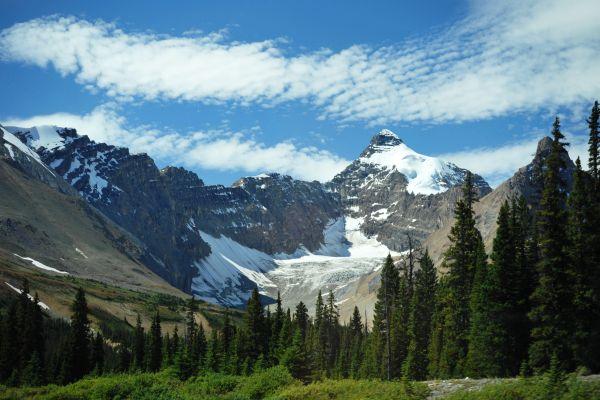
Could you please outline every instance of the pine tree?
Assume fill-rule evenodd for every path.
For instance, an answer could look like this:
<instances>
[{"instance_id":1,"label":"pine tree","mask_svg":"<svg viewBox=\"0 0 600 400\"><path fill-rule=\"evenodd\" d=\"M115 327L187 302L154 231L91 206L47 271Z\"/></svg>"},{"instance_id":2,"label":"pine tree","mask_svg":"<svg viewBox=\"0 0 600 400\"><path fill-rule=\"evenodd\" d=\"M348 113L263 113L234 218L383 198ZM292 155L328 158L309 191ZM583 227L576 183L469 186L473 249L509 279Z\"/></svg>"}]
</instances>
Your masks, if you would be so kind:
<instances>
[{"instance_id":1,"label":"pine tree","mask_svg":"<svg viewBox=\"0 0 600 400\"><path fill-rule=\"evenodd\" d=\"M160 320L160 315L158 309L153 318L150 331L150 335L149 342L150 350L148 362L148 367L149 371L154 372L161 370L163 354L162 353L162 338Z\"/></svg>"},{"instance_id":2,"label":"pine tree","mask_svg":"<svg viewBox=\"0 0 600 400\"><path fill-rule=\"evenodd\" d=\"M585 366L594 371L600 369L600 343L598 343L600 336L594 334L599 323L600 311L597 307L597 301L594 297L594 269L599 267L594 265L593 250L596 245L594 233L594 205L593 196L589 191L592 187L593 179L582 170L579 157L576 162L576 169L574 173L572 191L568 199L568 225L570 270L573 281L574 307L574 323L573 352L577 365Z\"/></svg>"},{"instance_id":3,"label":"pine tree","mask_svg":"<svg viewBox=\"0 0 600 400\"><path fill-rule=\"evenodd\" d=\"M499 265L494 263L490 265L483 263L477 267L470 299L470 328L468 340L468 351L465 371L469 376L480 377L496 377L504 375L503 368L505 364L506 348L505 342L507 333L503 328L502 317L504 309L500 299L499 292L501 287ZM506 203L501 209L500 219L504 227L508 227L508 207ZM481 243L481 250L483 253L483 244ZM494 242L498 246L499 240ZM504 239L503 235L499 236Z\"/></svg>"},{"instance_id":4,"label":"pine tree","mask_svg":"<svg viewBox=\"0 0 600 400\"><path fill-rule=\"evenodd\" d=\"M289 370L293 377L302 381L306 382L310 374L310 370L308 369L309 362L304 343L300 329L295 329L294 331L292 345L286 349L281 359L281 364Z\"/></svg>"},{"instance_id":5,"label":"pine tree","mask_svg":"<svg viewBox=\"0 0 600 400\"><path fill-rule=\"evenodd\" d=\"M428 369L428 353L430 345L431 333L435 308L435 303L437 282L436 271L427 249L420 260L420 268L415 275L415 284L412 299L409 325L408 329L409 341L408 353L404 367L403 375L413 380L423 380L427 377Z\"/></svg>"},{"instance_id":6,"label":"pine tree","mask_svg":"<svg viewBox=\"0 0 600 400\"><path fill-rule=\"evenodd\" d=\"M457 203L455 209L455 223L451 230L449 237L451 243L444 255L443 268L448 270L445 286L444 300L446 309L438 311L439 317L435 319L437 323L443 323L443 328L438 326L434 329L443 333L443 340L434 344L440 346L433 369L443 376L459 376L463 374L468 350L468 338L470 330L470 307L471 291L476 271L485 263L485 253L483 248L481 235L476 226L472 207L476 197L471 174L467 173L463 190L463 196ZM440 339L439 335L436 340Z\"/></svg>"},{"instance_id":7,"label":"pine tree","mask_svg":"<svg viewBox=\"0 0 600 400\"><path fill-rule=\"evenodd\" d=\"M6 315L3 320L2 329L2 340L0 344L0 382L6 382L12 374L14 369L18 362L19 353L14 350L18 348L17 313L17 303L13 302L9 307Z\"/></svg>"},{"instance_id":8,"label":"pine tree","mask_svg":"<svg viewBox=\"0 0 600 400\"><path fill-rule=\"evenodd\" d=\"M506 327L509 336L508 340L507 365L507 375L514 376L521 371L523 363L527 364L527 354L530 341L531 326L528 315L530 308L530 299L535 283L535 266L537 262L537 240L534 236L532 218L525 199L522 195L520 199L512 199L510 222L510 231L513 239L514 253L514 265L512 273L506 274L510 279L504 289L508 294L510 311L507 316ZM510 259L510 256L505 256L505 259Z\"/></svg>"},{"instance_id":9,"label":"pine tree","mask_svg":"<svg viewBox=\"0 0 600 400\"><path fill-rule=\"evenodd\" d=\"M309 322L308 318L308 310L305 304L301 300L296 307L294 318L295 318L295 322L299 330L303 341L305 340Z\"/></svg>"},{"instance_id":10,"label":"pine tree","mask_svg":"<svg viewBox=\"0 0 600 400\"><path fill-rule=\"evenodd\" d=\"M80 379L90 371L89 361L90 359L90 325L88 317L88 311L85 293L82 288L78 288L72 307L72 312L68 346L63 367L63 382L72 382Z\"/></svg>"},{"instance_id":11,"label":"pine tree","mask_svg":"<svg viewBox=\"0 0 600 400\"><path fill-rule=\"evenodd\" d=\"M248 301L246 309L246 327L248 338L248 343L247 356L252 360L257 360L259 356L264 353L265 345L264 328L265 322L265 318L258 291L259 290L255 287L249 300Z\"/></svg>"},{"instance_id":12,"label":"pine tree","mask_svg":"<svg viewBox=\"0 0 600 400\"><path fill-rule=\"evenodd\" d=\"M145 370L145 351L146 347L144 329L141 322L141 318L138 313L134 333L133 356L133 360L134 368L138 370Z\"/></svg>"},{"instance_id":13,"label":"pine tree","mask_svg":"<svg viewBox=\"0 0 600 400\"><path fill-rule=\"evenodd\" d=\"M600 116L600 108L597 100L595 102L591 111L590 117L587 121L590 130L589 137L589 159L588 164L590 173L596 184L600 181L600 160L599 156L600 144L599 122Z\"/></svg>"},{"instance_id":14,"label":"pine tree","mask_svg":"<svg viewBox=\"0 0 600 400\"><path fill-rule=\"evenodd\" d=\"M91 359L91 369L98 375L102 375L104 371L104 364L105 360L104 351L104 339L99 331L97 332L94 338L92 346Z\"/></svg>"},{"instance_id":15,"label":"pine tree","mask_svg":"<svg viewBox=\"0 0 600 400\"><path fill-rule=\"evenodd\" d=\"M391 379L392 375L392 361L391 326L393 316L398 297L400 281L398 271L389 253L381 271L381 283L377 295L377 300L374 307L373 332L372 338L374 363L380 368L379 374L381 378Z\"/></svg>"},{"instance_id":16,"label":"pine tree","mask_svg":"<svg viewBox=\"0 0 600 400\"><path fill-rule=\"evenodd\" d=\"M543 189L538 219L540 259L537 265L538 283L532 295L532 309L529 315L532 321L532 341L529 352L531 367L537 371L549 369L553 353L557 356L562 367L567 369L571 367L572 359L571 350L569 345L572 332L572 291L568 272L567 239L566 190L560 174L565 165L562 157L567 144L562 141L564 137L560 131L560 122L557 116L553 126L553 141L552 150L546 161Z\"/></svg>"}]
</instances>

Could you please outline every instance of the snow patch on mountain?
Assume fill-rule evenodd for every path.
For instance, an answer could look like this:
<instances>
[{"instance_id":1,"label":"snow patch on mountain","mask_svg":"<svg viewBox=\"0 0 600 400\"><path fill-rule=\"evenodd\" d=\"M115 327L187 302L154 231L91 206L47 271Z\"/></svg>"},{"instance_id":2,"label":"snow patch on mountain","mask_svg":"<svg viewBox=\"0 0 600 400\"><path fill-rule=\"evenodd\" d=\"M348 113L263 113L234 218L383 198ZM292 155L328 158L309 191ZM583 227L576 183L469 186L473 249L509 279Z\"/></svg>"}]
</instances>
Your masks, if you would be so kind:
<instances>
[{"instance_id":1,"label":"snow patch on mountain","mask_svg":"<svg viewBox=\"0 0 600 400\"><path fill-rule=\"evenodd\" d=\"M61 274L69 274L68 272L59 270L55 268L51 267L48 266L32 258L28 257L24 257L19 255L15 253L13 253L13 255L23 260L31 262L31 264L40 269Z\"/></svg>"},{"instance_id":2,"label":"snow patch on mountain","mask_svg":"<svg viewBox=\"0 0 600 400\"><path fill-rule=\"evenodd\" d=\"M14 134L19 133L25 138L29 147L35 149L44 148L48 150L52 150L64 148L65 143L73 139L68 137L64 137L59 134L64 128L48 125L44 125L40 126L36 126L28 128L9 126L5 127L8 131Z\"/></svg>"},{"instance_id":3,"label":"snow patch on mountain","mask_svg":"<svg viewBox=\"0 0 600 400\"><path fill-rule=\"evenodd\" d=\"M11 146L17 149L25 154L45 168L49 172L54 176L55 175L41 160L38 154L31 149L14 135L10 132L4 128L0 127L2 131L4 140L6 141L5 146L8 150L11 158L15 159L15 155L13 151L9 146Z\"/></svg>"},{"instance_id":4,"label":"snow patch on mountain","mask_svg":"<svg viewBox=\"0 0 600 400\"><path fill-rule=\"evenodd\" d=\"M23 293L22 292L22 290L14 286L7 282L5 282L6 285L19 294ZM49 306L48 306L44 303L40 301L39 300L37 304L43 309L46 310L50 310ZM30 301L35 301L35 299L32 295L28 293L27 297L28 297Z\"/></svg>"},{"instance_id":5,"label":"snow patch on mountain","mask_svg":"<svg viewBox=\"0 0 600 400\"><path fill-rule=\"evenodd\" d=\"M271 256L260 251L246 247L223 235L216 237L199 230L200 237L212 248L209 256L193 264L200 271L198 276L193 279L192 286L192 292L201 299L211 302L216 302L232 306L241 306L248 300L250 290L255 284L264 295L268 289L276 288L275 284L266 277L265 272L276 267Z\"/></svg>"},{"instance_id":6,"label":"snow patch on mountain","mask_svg":"<svg viewBox=\"0 0 600 400\"><path fill-rule=\"evenodd\" d=\"M274 296L279 289L287 297L286 301L291 302L305 300L321 288L338 290L364 275L374 271L381 267L383 260L389 253L396 254L372 237L368 237L359 229L363 218L353 218L346 216L329 221L324 231L324 243L316 252L312 253L302 246L295 252L291 254L280 253L271 255L247 247L225 236L215 237L202 231L198 232L211 248L211 255L193 264L200 274L192 282L192 293L206 301L236 306L244 305L254 285L258 287L261 294Z\"/></svg>"},{"instance_id":7,"label":"snow patch on mountain","mask_svg":"<svg viewBox=\"0 0 600 400\"><path fill-rule=\"evenodd\" d=\"M422 194L427 195L440 193L446 191L451 186L461 181L461 176L456 165L437 158L423 155L416 152L404 144L393 132L383 129L374 139L366 152L358 159L361 163L378 167L392 172L397 171L404 175L408 180L407 191L414 194Z\"/></svg>"}]
</instances>

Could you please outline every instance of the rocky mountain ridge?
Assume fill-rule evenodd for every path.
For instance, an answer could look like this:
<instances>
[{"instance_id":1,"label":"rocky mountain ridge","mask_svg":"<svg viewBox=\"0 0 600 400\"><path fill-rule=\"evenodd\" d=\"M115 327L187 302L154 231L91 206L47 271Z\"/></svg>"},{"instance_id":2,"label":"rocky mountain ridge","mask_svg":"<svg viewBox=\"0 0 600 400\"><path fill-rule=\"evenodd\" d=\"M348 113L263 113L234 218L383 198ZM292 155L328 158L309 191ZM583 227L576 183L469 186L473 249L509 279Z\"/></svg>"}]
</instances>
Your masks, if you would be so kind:
<instances>
[{"instance_id":1,"label":"rocky mountain ridge","mask_svg":"<svg viewBox=\"0 0 600 400\"><path fill-rule=\"evenodd\" d=\"M205 184L195 173L176 167L158 168L147 154L131 154L128 149L95 142L71 129L51 127L17 128L8 127L10 131L37 152L41 161L67 182L90 204L145 244L154 260L153 271L177 287L207 300L231 306L243 305L252 286L258 285L264 295L274 295L277 290L288 291L290 304L318 290L337 290L341 296L349 283L376 270L387 253L405 251L408 235L416 243L422 242L433 232L447 225L467 171L445 161L419 154L408 147L392 132L384 130L375 135L360 156L329 183L305 182L274 173L242 178L229 187ZM476 188L482 196L492 190L481 177L475 175Z\"/></svg>"}]
</instances>

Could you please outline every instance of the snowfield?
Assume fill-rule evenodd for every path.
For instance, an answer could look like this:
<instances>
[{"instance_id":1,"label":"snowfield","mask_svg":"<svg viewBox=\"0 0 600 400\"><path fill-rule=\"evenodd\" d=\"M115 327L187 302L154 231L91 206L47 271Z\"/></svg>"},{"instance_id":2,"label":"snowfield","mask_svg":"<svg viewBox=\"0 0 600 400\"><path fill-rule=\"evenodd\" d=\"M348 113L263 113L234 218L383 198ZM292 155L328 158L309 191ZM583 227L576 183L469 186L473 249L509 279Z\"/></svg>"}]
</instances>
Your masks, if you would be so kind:
<instances>
[{"instance_id":1,"label":"snowfield","mask_svg":"<svg viewBox=\"0 0 600 400\"><path fill-rule=\"evenodd\" d=\"M211 246L211 253L208 257L195 263L194 267L198 268L199 276L193 279L192 290L197 297L207 301L237 306L244 305L255 283L262 294L274 297L279 289L286 305L292 307L299 301L312 305L319 289L325 292L333 290L339 300L344 294L344 288L350 283L365 275L378 270L389 253L396 254L373 238L366 237L360 230L363 219L346 216L330 221L324 231L324 243L314 254L302 247L292 254L281 253L270 255L242 245L226 236L215 237L200 231L201 238Z\"/></svg>"},{"instance_id":2,"label":"snowfield","mask_svg":"<svg viewBox=\"0 0 600 400\"><path fill-rule=\"evenodd\" d=\"M50 267L36 260L29 257L24 257L19 255L15 253L13 253L13 255L23 260L31 262L32 265L36 267L44 270L53 272L61 274L69 274L68 272L59 270L52 267Z\"/></svg>"},{"instance_id":3,"label":"snowfield","mask_svg":"<svg viewBox=\"0 0 600 400\"><path fill-rule=\"evenodd\" d=\"M416 194L421 194L428 195L441 193L449 189L446 180L459 182L461 177L457 172L458 167L453 164L434 157L427 156L417 153L403 143L396 143L393 145L387 145L373 146L374 152L368 156L358 158L361 163L373 165L389 170L390 172L397 171L403 174L408 179L407 191ZM384 129L378 135L385 136L401 141L396 134L388 130Z\"/></svg>"}]
</instances>

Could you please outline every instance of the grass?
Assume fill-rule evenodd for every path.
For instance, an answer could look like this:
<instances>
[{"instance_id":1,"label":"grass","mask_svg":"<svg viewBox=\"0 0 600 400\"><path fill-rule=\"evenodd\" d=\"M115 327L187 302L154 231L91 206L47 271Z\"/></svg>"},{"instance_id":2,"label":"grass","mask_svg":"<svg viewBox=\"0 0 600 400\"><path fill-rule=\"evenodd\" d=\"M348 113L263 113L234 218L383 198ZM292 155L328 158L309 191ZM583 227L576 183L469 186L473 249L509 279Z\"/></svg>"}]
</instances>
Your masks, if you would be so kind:
<instances>
[{"instance_id":1,"label":"grass","mask_svg":"<svg viewBox=\"0 0 600 400\"><path fill-rule=\"evenodd\" d=\"M73 384L63 387L52 385L36 388L0 388L0 400L34 399L39 400L117 400L125 399L146 400L248 400L339 399L424 400L428 392L424 385L406 385L400 382L360 381L346 380L328 380L304 386L296 380L282 367L274 367L247 377L218 374L209 374L196 377L184 382L179 381L170 370L155 374L146 373L115 375L84 379Z\"/></svg>"}]
</instances>

